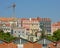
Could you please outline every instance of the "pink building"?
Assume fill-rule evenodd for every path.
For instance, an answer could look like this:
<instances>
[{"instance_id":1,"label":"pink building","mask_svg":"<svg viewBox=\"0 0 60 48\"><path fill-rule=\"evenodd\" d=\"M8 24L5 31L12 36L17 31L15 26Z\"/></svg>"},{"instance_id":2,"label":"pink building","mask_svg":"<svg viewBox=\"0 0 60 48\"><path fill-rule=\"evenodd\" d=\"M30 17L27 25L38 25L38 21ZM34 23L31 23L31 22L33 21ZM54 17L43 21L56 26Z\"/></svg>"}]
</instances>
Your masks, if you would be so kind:
<instances>
[{"instance_id":1,"label":"pink building","mask_svg":"<svg viewBox=\"0 0 60 48\"><path fill-rule=\"evenodd\" d=\"M53 35L53 32L59 29L60 29L60 22L55 22L57 23L53 23L51 26L52 33Z\"/></svg>"},{"instance_id":2,"label":"pink building","mask_svg":"<svg viewBox=\"0 0 60 48\"><path fill-rule=\"evenodd\" d=\"M30 20L26 18L21 18L22 27L23 27L27 29L31 28L30 27Z\"/></svg>"}]
</instances>

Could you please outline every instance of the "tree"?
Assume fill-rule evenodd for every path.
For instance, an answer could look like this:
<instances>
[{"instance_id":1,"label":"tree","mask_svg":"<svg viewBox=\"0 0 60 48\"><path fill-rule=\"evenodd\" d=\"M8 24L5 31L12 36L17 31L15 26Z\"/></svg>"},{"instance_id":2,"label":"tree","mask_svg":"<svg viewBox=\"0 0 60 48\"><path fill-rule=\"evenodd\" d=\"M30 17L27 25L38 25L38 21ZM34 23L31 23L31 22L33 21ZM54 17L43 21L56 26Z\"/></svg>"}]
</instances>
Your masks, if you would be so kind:
<instances>
[{"instance_id":1,"label":"tree","mask_svg":"<svg viewBox=\"0 0 60 48\"><path fill-rule=\"evenodd\" d=\"M46 38L52 41L56 41L56 38L50 35L47 35Z\"/></svg>"},{"instance_id":2,"label":"tree","mask_svg":"<svg viewBox=\"0 0 60 48\"><path fill-rule=\"evenodd\" d=\"M8 32L6 33L3 32L3 30L0 30L0 39L6 41L6 42L10 42L16 38L14 37L9 33Z\"/></svg>"},{"instance_id":3,"label":"tree","mask_svg":"<svg viewBox=\"0 0 60 48\"><path fill-rule=\"evenodd\" d=\"M60 29L59 29L55 31L54 30L53 36L49 35L47 35L47 37L49 40L56 41L60 40Z\"/></svg>"},{"instance_id":4,"label":"tree","mask_svg":"<svg viewBox=\"0 0 60 48\"><path fill-rule=\"evenodd\" d=\"M6 42L10 42L16 38L14 37L9 33L4 33L4 36L3 34L4 38L3 38Z\"/></svg>"},{"instance_id":5,"label":"tree","mask_svg":"<svg viewBox=\"0 0 60 48\"><path fill-rule=\"evenodd\" d=\"M60 29L59 29L53 33L53 37L55 37L57 42L59 39L60 41Z\"/></svg>"}]
</instances>

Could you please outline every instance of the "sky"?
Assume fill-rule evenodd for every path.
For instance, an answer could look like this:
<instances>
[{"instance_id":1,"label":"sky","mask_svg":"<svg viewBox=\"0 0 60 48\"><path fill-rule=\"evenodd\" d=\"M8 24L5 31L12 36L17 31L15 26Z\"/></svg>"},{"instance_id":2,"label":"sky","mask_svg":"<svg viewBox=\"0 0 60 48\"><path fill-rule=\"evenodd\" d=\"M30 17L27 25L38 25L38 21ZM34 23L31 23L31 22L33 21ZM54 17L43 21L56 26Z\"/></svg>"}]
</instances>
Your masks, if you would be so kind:
<instances>
[{"instance_id":1,"label":"sky","mask_svg":"<svg viewBox=\"0 0 60 48\"><path fill-rule=\"evenodd\" d=\"M15 17L22 18L34 18L38 17L45 18L51 18L52 22L55 22L60 21L60 0L0 0L0 17L12 17L13 12L13 8L11 7L12 8L7 8L10 7L15 1L16 5L15 12Z\"/></svg>"}]
</instances>

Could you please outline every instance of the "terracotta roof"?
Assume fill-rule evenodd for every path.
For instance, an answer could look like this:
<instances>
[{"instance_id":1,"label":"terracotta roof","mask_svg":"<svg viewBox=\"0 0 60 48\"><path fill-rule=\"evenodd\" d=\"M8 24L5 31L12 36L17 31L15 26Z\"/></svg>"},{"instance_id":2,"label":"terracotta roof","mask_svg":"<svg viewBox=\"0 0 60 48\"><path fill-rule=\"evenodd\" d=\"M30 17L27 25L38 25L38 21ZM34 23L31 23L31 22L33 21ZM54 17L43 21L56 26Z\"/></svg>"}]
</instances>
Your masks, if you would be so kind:
<instances>
[{"instance_id":1,"label":"terracotta roof","mask_svg":"<svg viewBox=\"0 0 60 48\"><path fill-rule=\"evenodd\" d=\"M34 43L29 42L24 44L24 48L42 48L44 46L42 44ZM54 46L54 43L51 43L47 45L47 48L49 47L52 48L56 48L56 46Z\"/></svg>"},{"instance_id":2,"label":"terracotta roof","mask_svg":"<svg viewBox=\"0 0 60 48\"><path fill-rule=\"evenodd\" d=\"M42 48L42 45L37 43L33 43L29 42L24 44L24 48Z\"/></svg>"},{"instance_id":3,"label":"terracotta roof","mask_svg":"<svg viewBox=\"0 0 60 48\"><path fill-rule=\"evenodd\" d=\"M26 20L28 20L28 18L21 18L21 21Z\"/></svg>"},{"instance_id":4,"label":"terracotta roof","mask_svg":"<svg viewBox=\"0 0 60 48\"><path fill-rule=\"evenodd\" d=\"M37 17L37 20L42 21L51 21L51 19L49 18L41 18Z\"/></svg>"},{"instance_id":5,"label":"terracotta roof","mask_svg":"<svg viewBox=\"0 0 60 48\"><path fill-rule=\"evenodd\" d=\"M49 47L51 48L55 48L57 47L53 45L56 43L51 43L47 45L47 48Z\"/></svg>"},{"instance_id":6,"label":"terracotta roof","mask_svg":"<svg viewBox=\"0 0 60 48\"><path fill-rule=\"evenodd\" d=\"M12 43L8 43L4 42L5 43L0 44L0 48L17 48L17 45L11 42Z\"/></svg>"},{"instance_id":7,"label":"terracotta roof","mask_svg":"<svg viewBox=\"0 0 60 48\"><path fill-rule=\"evenodd\" d=\"M60 43L60 40L56 42L56 43Z\"/></svg>"},{"instance_id":8,"label":"terracotta roof","mask_svg":"<svg viewBox=\"0 0 60 48\"><path fill-rule=\"evenodd\" d=\"M30 18L33 20L37 20L37 18Z\"/></svg>"},{"instance_id":9,"label":"terracotta roof","mask_svg":"<svg viewBox=\"0 0 60 48\"><path fill-rule=\"evenodd\" d=\"M21 20L25 21L23 20L28 21L30 21L30 20L31 19L31 21L37 21L38 21L37 18L26 18L21 18Z\"/></svg>"},{"instance_id":10,"label":"terracotta roof","mask_svg":"<svg viewBox=\"0 0 60 48\"><path fill-rule=\"evenodd\" d=\"M31 21L38 21L37 18L32 18Z\"/></svg>"},{"instance_id":11,"label":"terracotta roof","mask_svg":"<svg viewBox=\"0 0 60 48\"><path fill-rule=\"evenodd\" d=\"M55 22L57 23L53 23L52 26L60 26L60 22Z\"/></svg>"},{"instance_id":12,"label":"terracotta roof","mask_svg":"<svg viewBox=\"0 0 60 48\"><path fill-rule=\"evenodd\" d=\"M11 21L12 21L16 18L0 18L0 21L6 21L4 22Z\"/></svg>"}]
</instances>

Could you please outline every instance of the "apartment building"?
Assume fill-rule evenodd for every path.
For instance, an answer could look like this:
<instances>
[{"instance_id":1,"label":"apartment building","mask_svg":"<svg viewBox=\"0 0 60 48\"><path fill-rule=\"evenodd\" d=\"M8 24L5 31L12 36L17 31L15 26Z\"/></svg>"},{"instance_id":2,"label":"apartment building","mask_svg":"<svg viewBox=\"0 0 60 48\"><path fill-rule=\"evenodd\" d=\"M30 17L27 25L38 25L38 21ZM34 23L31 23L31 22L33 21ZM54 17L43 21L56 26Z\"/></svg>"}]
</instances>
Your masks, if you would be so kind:
<instances>
[{"instance_id":1,"label":"apartment building","mask_svg":"<svg viewBox=\"0 0 60 48\"><path fill-rule=\"evenodd\" d=\"M43 27L48 34L51 33L51 22L50 18L18 18L20 19L14 18L0 18L0 23L3 22L5 22L3 24L9 23L11 28L19 27L23 27L28 31L26 32L32 33L33 31L35 35L35 32L40 31L40 29L42 29ZM42 25L42 28L41 27Z\"/></svg>"},{"instance_id":2,"label":"apartment building","mask_svg":"<svg viewBox=\"0 0 60 48\"><path fill-rule=\"evenodd\" d=\"M35 18L31 18L30 21L31 25L30 26L30 31L34 36L35 34L35 33L39 32L41 30L39 26L40 26L39 21Z\"/></svg>"},{"instance_id":3,"label":"apartment building","mask_svg":"<svg viewBox=\"0 0 60 48\"><path fill-rule=\"evenodd\" d=\"M40 24L40 28L46 32L44 33L51 34L51 19L49 18L41 18L37 17L38 21L39 19Z\"/></svg>"},{"instance_id":4,"label":"apartment building","mask_svg":"<svg viewBox=\"0 0 60 48\"><path fill-rule=\"evenodd\" d=\"M11 30L11 34L15 37L21 38L19 37L26 39L28 38L28 35L25 28L19 27L15 28L13 28L12 32Z\"/></svg>"},{"instance_id":5,"label":"apartment building","mask_svg":"<svg viewBox=\"0 0 60 48\"><path fill-rule=\"evenodd\" d=\"M28 40L31 41L37 41L35 40L41 36L38 37L35 35L40 34L42 33L40 33L40 29L39 25L40 27L39 21L35 18L24 18L20 19L22 20L22 27L24 27L25 28L28 35ZM38 34L36 34L36 33L37 33Z\"/></svg>"},{"instance_id":6,"label":"apartment building","mask_svg":"<svg viewBox=\"0 0 60 48\"><path fill-rule=\"evenodd\" d=\"M17 27L17 20L14 18L0 18L0 29L4 29L2 30L6 33L7 32L11 32L11 29Z\"/></svg>"},{"instance_id":7,"label":"apartment building","mask_svg":"<svg viewBox=\"0 0 60 48\"><path fill-rule=\"evenodd\" d=\"M51 26L52 33L53 35L53 32L59 29L60 29L60 22L55 22L57 23L53 23Z\"/></svg>"},{"instance_id":8,"label":"apartment building","mask_svg":"<svg viewBox=\"0 0 60 48\"><path fill-rule=\"evenodd\" d=\"M3 23L2 26L2 28L5 33L8 32L10 33L11 32L11 28L9 23Z\"/></svg>"},{"instance_id":9,"label":"apartment building","mask_svg":"<svg viewBox=\"0 0 60 48\"><path fill-rule=\"evenodd\" d=\"M27 31L31 33L32 33L36 34L34 33L40 30L40 29L38 20L34 18L27 18L29 19L25 18L22 18L22 27L26 28Z\"/></svg>"},{"instance_id":10,"label":"apartment building","mask_svg":"<svg viewBox=\"0 0 60 48\"><path fill-rule=\"evenodd\" d=\"M5 18L0 18L0 29L4 29L2 30L6 33L7 32L11 32L11 29L9 21Z\"/></svg>"},{"instance_id":11,"label":"apartment building","mask_svg":"<svg viewBox=\"0 0 60 48\"><path fill-rule=\"evenodd\" d=\"M30 31L30 20L27 18L21 18L22 27L24 27L29 33Z\"/></svg>"}]
</instances>

